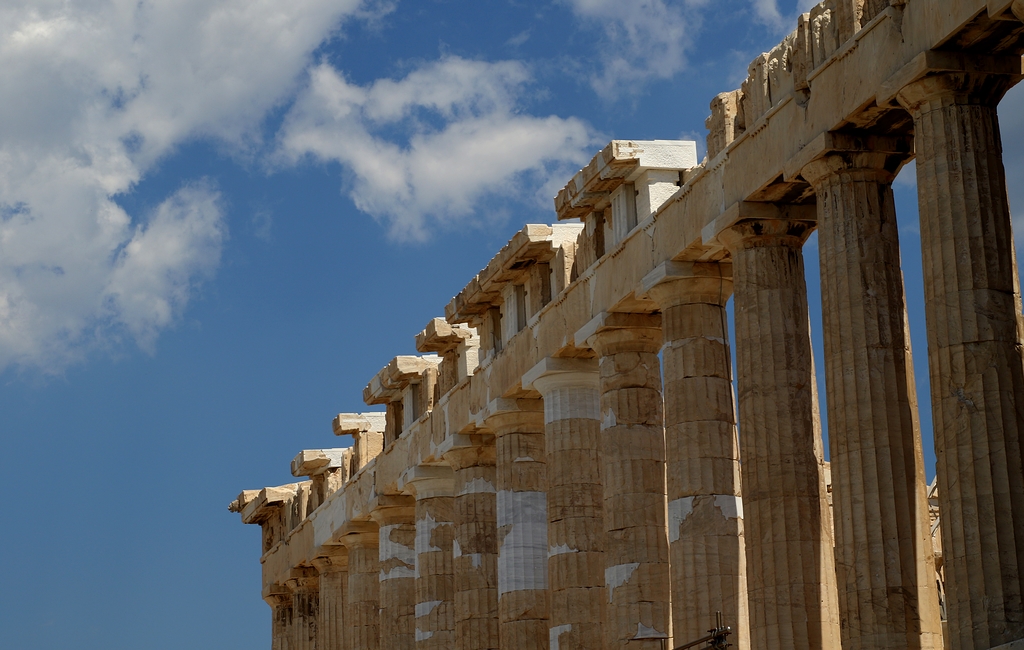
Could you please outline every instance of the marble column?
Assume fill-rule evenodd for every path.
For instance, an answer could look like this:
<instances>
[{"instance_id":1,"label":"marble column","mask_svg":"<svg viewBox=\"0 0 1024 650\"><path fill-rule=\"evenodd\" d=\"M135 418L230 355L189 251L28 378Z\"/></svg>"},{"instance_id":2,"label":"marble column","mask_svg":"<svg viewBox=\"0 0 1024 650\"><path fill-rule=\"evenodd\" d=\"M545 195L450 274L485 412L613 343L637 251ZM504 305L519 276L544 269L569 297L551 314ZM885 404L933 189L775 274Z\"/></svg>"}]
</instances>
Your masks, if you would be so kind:
<instances>
[{"instance_id":1,"label":"marble column","mask_svg":"<svg viewBox=\"0 0 1024 650\"><path fill-rule=\"evenodd\" d=\"M1021 443L1024 432L1024 361L1022 357L1021 304L996 105L1013 79L977 73L944 73L927 77L904 88L898 98L914 117L919 205L934 435L935 439L949 635L952 648L985 648L1024 638L1024 466Z\"/></svg>"},{"instance_id":2,"label":"marble column","mask_svg":"<svg viewBox=\"0 0 1024 650\"><path fill-rule=\"evenodd\" d=\"M272 650L293 650L291 635L292 621L292 594L283 587L278 586L276 590L263 598L272 609L272 639L271 646Z\"/></svg>"},{"instance_id":3,"label":"marble column","mask_svg":"<svg viewBox=\"0 0 1024 650\"><path fill-rule=\"evenodd\" d=\"M379 534L376 524L369 522L358 522L358 531L343 536L338 540L348 548L348 584L347 607L345 618L345 631L346 647L350 650L377 650L380 646L379 619Z\"/></svg>"},{"instance_id":4,"label":"marble column","mask_svg":"<svg viewBox=\"0 0 1024 650\"><path fill-rule=\"evenodd\" d=\"M455 435L448 437L443 444L443 456L454 472L454 527L453 549L455 646L456 650L497 650L499 646L499 628L497 571L498 557L496 513L496 486L495 448L493 435Z\"/></svg>"},{"instance_id":5,"label":"marble column","mask_svg":"<svg viewBox=\"0 0 1024 650\"><path fill-rule=\"evenodd\" d=\"M719 235L732 256L734 279L740 437L751 647L769 650L837 650L841 647L830 515L820 458L820 426L817 419L802 246L813 224L801 221L763 219L739 222Z\"/></svg>"},{"instance_id":6,"label":"marble column","mask_svg":"<svg viewBox=\"0 0 1024 650\"><path fill-rule=\"evenodd\" d=\"M348 553L341 547L324 547L336 551L330 555L315 558L312 563L319 573L319 611L317 629L317 650L347 650L344 637L348 583Z\"/></svg>"},{"instance_id":7,"label":"marble column","mask_svg":"<svg viewBox=\"0 0 1024 650\"><path fill-rule=\"evenodd\" d=\"M379 526L380 596L380 618L381 650L412 650L415 645L415 540L416 536L414 500L409 496L385 496L390 505L376 507L370 515Z\"/></svg>"},{"instance_id":8,"label":"marble column","mask_svg":"<svg viewBox=\"0 0 1024 650\"><path fill-rule=\"evenodd\" d=\"M538 399L497 399L489 404L484 415L483 423L495 436L496 464L496 526L498 550L498 606L500 647L521 650L540 650L548 648L549 624L547 506L547 485L543 403Z\"/></svg>"},{"instance_id":9,"label":"marble column","mask_svg":"<svg viewBox=\"0 0 1024 650\"><path fill-rule=\"evenodd\" d=\"M603 489L605 584L607 588L605 626L606 648L645 648L661 650L670 630L669 542L666 525L665 450L661 371L658 354L661 343L661 320L659 315L615 313L602 313L576 334L576 341L585 341L599 356L602 472Z\"/></svg>"},{"instance_id":10,"label":"marble column","mask_svg":"<svg viewBox=\"0 0 1024 650\"><path fill-rule=\"evenodd\" d=\"M544 397L548 500L548 571L550 606L549 643L551 648L603 648L605 643L603 631L603 614L608 591L605 583L603 493L602 480L599 383L598 362L594 359L572 359L546 358L522 377L523 387L536 389Z\"/></svg>"},{"instance_id":11,"label":"marble column","mask_svg":"<svg viewBox=\"0 0 1024 650\"><path fill-rule=\"evenodd\" d=\"M292 570L292 576L287 582L288 586L292 593L291 650L316 650L317 630L319 611L319 583L316 570L312 568L297 568Z\"/></svg>"},{"instance_id":12,"label":"marble column","mask_svg":"<svg viewBox=\"0 0 1024 650\"><path fill-rule=\"evenodd\" d=\"M454 617L454 598L455 592L453 562L454 512L453 494L454 477L450 468L417 466L409 469L403 477L404 485L416 498L416 533L415 628L416 648L420 650L450 650L456 647Z\"/></svg>"},{"instance_id":13,"label":"marble column","mask_svg":"<svg viewBox=\"0 0 1024 650\"><path fill-rule=\"evenodd\" d=\"M822 295L824 346L835 535L835 555L843 650L873 649L942 648L942 632L931 542L923 457L895 211L891 182L910 145L891 139L876 139L874 150L831 152L803 167L802 175L816 191Z\"/></svg>"},{"instance_id":14,"label":"marble column","mask_svg":"<svg viewBox=\"0 0 1024 650\"><path fill-rule=\"evenodd\" d=\"M730 263L688 263L666 262L643 279L646 292L660 307L662 315L668 516L672 593L672 624L675 645L701 638L717 623L716 613L722 611L724 623L736 631L729 641L742 650L749 650L746 561L738 440L736 428L726 304L732 293L732 268Z\"/></svg>"}]
</instances>

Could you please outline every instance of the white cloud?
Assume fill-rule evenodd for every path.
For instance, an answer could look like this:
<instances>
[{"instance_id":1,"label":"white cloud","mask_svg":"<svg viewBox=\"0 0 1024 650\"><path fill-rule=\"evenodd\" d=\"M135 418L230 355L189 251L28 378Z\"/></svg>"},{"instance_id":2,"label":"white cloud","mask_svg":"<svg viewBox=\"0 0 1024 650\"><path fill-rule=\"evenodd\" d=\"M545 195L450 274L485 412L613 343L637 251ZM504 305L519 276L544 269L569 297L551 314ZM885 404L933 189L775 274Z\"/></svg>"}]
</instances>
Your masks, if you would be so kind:
<instances>
[{"instance_id":1,"label":"white cloud","mask_svg":"<svg viewBox=\"0 0 1024 650\"><path fill-rule=\"evenodd\" d=\"M543 183L553 177L564 180L588 160L595 140L586 124L575 118L529 116L516 111L517 100L530 76L526 67L515 61L491 63L448 57L418 68L400 80L381 79L365 86L350 83L340 72L324 62L311 71L309 83L287 115L280 137L281 158L293 163L307 156L321 161L339 161L353 177L349 194L359 209L387 222L393 236L402 239L423 239L429 224L450 224L476 213L482 197L497 195L515 199L527 194L541 210L551 210L551 193L538 198L536 192L552 190Z\"/></svg>"},{"instance_id":2,"label":"white cloud","mask_svg":"<svg viewBox=\"0 0 1024 650\"><path fill-rule=\"evenodd\" d=\"M668 79L685 68L686 62L685 52L692 42L691 33L698 28L696 15L687 9L705 5L705 0L695 0L669 5L663 0L637 0L633 2L618 0L563 0L569 3L574 13L585 22L601 26L604 30L605 42L598 44L602 69L591 76L590 82L595 91L606 100L627 96L652 80Z\"/></svg>"},{"instance_id":3,"label":"white cloud","mask_svg":"<svg viewBox=\"0 0 1024 650\"><path fill-rule=\"evenodd\" d=\"M239 149L253 143L260 119L294 90L311 53L348 16L377 17L389 4L364 5L358 0L99 0L73 4L62 0L8 0L0 6L0 164L0 371L13 364L55 372L126 330L144 347L181 312L195 283L216 267L225 231L216 191L208 184L187 185L161 204L145 224L124 211L114 199L132 188L164 156L187 139L212 135Z\"/></svg>"}]
</instances>

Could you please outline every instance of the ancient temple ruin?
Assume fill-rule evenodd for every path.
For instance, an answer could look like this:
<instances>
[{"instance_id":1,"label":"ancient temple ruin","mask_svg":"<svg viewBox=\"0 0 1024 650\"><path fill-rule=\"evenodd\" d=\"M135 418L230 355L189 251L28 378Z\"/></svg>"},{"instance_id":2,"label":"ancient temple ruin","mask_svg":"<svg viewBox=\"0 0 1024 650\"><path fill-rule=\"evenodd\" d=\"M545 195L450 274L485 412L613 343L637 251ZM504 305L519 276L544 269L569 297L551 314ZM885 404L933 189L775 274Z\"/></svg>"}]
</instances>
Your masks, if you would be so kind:
<instances>
[{"instance_id":1,"label":"ancient temple ruin","mask_svg":"<svg viewBox=\"0 0 1024 650\"><path fill-rule=\"evenodd\" d=\"M556 225L526 225L415 338L420 356L395 356L367 385L362 399L382 412L340 414L333 433L353 438L351 448L300 451L291 464L297 483L243 492L231 505L244 522L262 526L263 599L271 606L273 650L675 648L701 639L719 625L730 627L729 642L744 650L961 649L1024 648L1024 356L1024 327L996 108L1005 91L1023 78L1024 0L827 0L799 18L796 31L752 63L743 86L711 101L707 160L698 163L693 142L613 140L555 198ZM938 484L926 486L891 182L900 167L916 159ZM824 462L810 342L802 244L815 228L819 232L830 465ZM730 350L725 304L734 300L735 350Z\"/></svg>"}]
</instances>

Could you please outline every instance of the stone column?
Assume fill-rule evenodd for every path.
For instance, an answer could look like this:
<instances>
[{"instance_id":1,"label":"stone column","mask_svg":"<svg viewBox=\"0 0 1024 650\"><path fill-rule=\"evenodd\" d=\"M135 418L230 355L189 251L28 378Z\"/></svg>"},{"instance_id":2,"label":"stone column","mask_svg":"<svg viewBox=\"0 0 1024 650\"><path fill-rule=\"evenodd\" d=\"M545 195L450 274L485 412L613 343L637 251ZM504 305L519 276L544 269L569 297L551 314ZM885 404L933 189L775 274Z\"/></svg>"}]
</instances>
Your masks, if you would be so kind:
<instances>
[{"instance_id":1,"label":"stone column","mask_svg":"<svg viewBox=\"0 0 1024 650\"><path fill-rule=\"evenodd\" d=\"M348 548L349 559L347 608L345 619L345 631L346 647L350 650L378 650L380 638L379 629L379 533L375 524L371 522L358 522L352 526L354 532L343 536L338 540Z\"/></svg>"},{"instance_id":2,"label":"stone column","mask_svg":"<svg viewBox=\"0 0 1024 650\"><path fill-rule=\"evenodd\" d=\"M380 597L380 620L381 650L411 650L415 645L415 563L416 559L415 546L416 531L415 522L415 504L413 498L404 496L377 497L379 501L386 498L388 505L376 507L370 514L379 525Z\"/></svg>"},{"instance_id":3,"label":"stone column","mask_svg":"<svg viewBox=\"0 0 1024 650\"><path fill-rule=\"evenodd\" d=\"M519 650L544 650L548 648L549 610L548 581L548 532L546 458L543 405L539 399L497 400L489 404L484 415L484 425L495 434L496 464L496 516L498 553L498 602L500 647Z\"/></svg>"},{"instance_id":4,"label":"stone column","mask_svg":"<svg viewBox=\"0 0 1024 650\"><path fill-rule=\"evenodd\" d=\"M457 434L448 437L442 445L444 458L450 465L454 473L454 511L453 568L455 583L455 648L459 650L497 650L499 646L498 586L497 579L498 550L497 546L495 446L493 436L480 434L466 435Z\"/></svg>"},{"instance_id":5,"label":"stone column","mask_svg":"<svg viewBox=\"0 0 1024 650\"><path fill-rule=\"evenodd\" d=\"M736 429L726 304L732 293L732 266L727 263L688 263L666 262L644 278L644 287L662 310L668 520L671 566L673 635L676 646L702 637L716 625L716 612L722 611L724 623L736 631L729 641L742 650L749 650L746 561L738 440Z\"/></svg>"},{"instance_id":6,"label":"stone column","mask_svg":"<svg viewBox=\"0 0 1024 650\"><path fill-rule=\"evenodd\" d=\"M952 648L985 648L1024 638L1024 465L1020 443L1024 432L1024 362L1022 356L1021 305L996 106L1012 79L975 73L944 73L919 80L903 89L898 98L914 117L933 420L936 449L948 622Z\"/></svg>"},{"instance_id":7,"label":"stone column","mask_svg":"<svg viewBox=\"0 0 1024 650\"><path fill-rule=\"evenodd\" d=\"M840 642L838 609L829 507L818 451L821 447L816 410L802 246L813 224L780 219L744 220L718 235L731 252L734 276L740 434L748 580L751 647L761 649L838 650Z\"/></svg>"},{"instance_id":8,"label":"stone column","mask_svg":"<svg viewBox=\"0 0 1024 650\"><path fill-rule=\"evenodd\" d=\"M292 598L291 593L281 586L275 586L273 591L263 598L272 609L272 641L271 646L272 650L293 650L291 641L292 613Z\"/></svg>"},{"instance_id":9,"label":"stone column","mask_svg":"<svg viewBox=\"0 0 1024 650\"><path fill-rule=\"evenodd\" d=\"M454 617L454 583L453 560L454 510L453 498L454 478L451 468L415 466L409 469L404 476L404 488L412 491L416 499L416 525L415 636L417 649L450 650L456 647Z\"/></svg>"},{"instance_id":10,"label":"stone column","mask_svg":"<svg viewBox=\"0 0 1024 650\"><path fill-rule=\"evenodd\" d=\"M661 343L660 315L602 313L575 335L576 341L585 341L599 356L602 472L603 488L605 583L607 589L605 624L606 648L643 648L662 650L670 628L669 544L666 526L665 441L661 390L662 380L658 354Z\"/></svg>"},{"instance_id":11,"label":"stone column","mask_svg":"<svg viewBox=\"0 0 1024 650\"><path fill-rule=\"evenodd\" d=\"M319 612L319 584L315 568L297 568L292 570L292 576L287 582L288 586L292 593L291 650L316 650L317 630Z\"/></svg>"},{"instance_id":12,"label":"stone column","mask_svg":"<svg viewBox=\"0 0 1024 650\"><path fill-rule=\"evenodd\" d=\"M603 495L601 457L600 408L598 362L593 359L570 359L546 358L522 377L523 387L537 389L544 398L547 463L548 505L548 570L550 605L549 642L551 648L604 648L603 615L608 592L605 583Z\"/></svg>"},{"instance_id":13,"label":"stone column","mask_svg":"<svg viewBox=\"0 0 1024 650\"><path fill-rule=\"evenodd\" d=\"M324 547L337 551L330 555L316 558L311 562L319 574L319 612L317 628L317 650L347 650L344 635L347 605L348 577L348 556L342 547Z\"/></svg>"},{"instance_id":14,"label":"stone column","mask_svg":"<svg viewBox=\"0 0 1024 650\"><path fill-rule=\"evenodd\" d=\"M930 532L923 457L899 249L898 232L891 183L911 144L876 138L871 151L834 151L806 165L801 174L815 189L817 204L829 434L836 545L835 552L843 650L870 649L942 648L942 634Z\"/></svg>"}]
</instances>

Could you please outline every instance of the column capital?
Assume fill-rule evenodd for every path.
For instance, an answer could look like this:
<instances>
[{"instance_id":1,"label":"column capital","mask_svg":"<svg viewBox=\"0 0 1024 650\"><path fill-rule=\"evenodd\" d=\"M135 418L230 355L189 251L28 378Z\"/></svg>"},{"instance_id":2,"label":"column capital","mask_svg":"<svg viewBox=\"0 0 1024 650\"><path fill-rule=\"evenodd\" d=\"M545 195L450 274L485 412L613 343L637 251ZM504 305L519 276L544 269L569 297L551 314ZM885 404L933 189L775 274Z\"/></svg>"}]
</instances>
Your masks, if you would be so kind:
<instances>
[{"instance_id":1,"label":"column capital","mask_svg":"<svg viewBox=\"0 0 1024 650\"><path fill-rule=\"evenodd\" d=\"M1014 0L1014 1L1011 7L1011 10L1016 17L1024 23L1024 0Z\"/></svg>"},{"instance_id":2,"label":"column capital","mask_svg":"<svg viewBox=\"0 0 1024 650\"><path fill-rule=\"evenodd\" d=\"M337 539L338 543L344 545L350 552L354 549L371 548L377 547L379 543L378 525L374 522L370 521L351 521L346 523L342 530L342 534Z\"/></svg>"},{"instance_id":3,"label":"column capital","mask_svg":"<svg viewBox=\"0 0 1024 650\"><path fill-rule=\"evenodd\" d=\"M532 388L544 395L553 390L561 388L582 387L597 390L599 386L599 363L597 359L562 358L546 357L523 375L522 384L524 389Z\"/></svg>"},{"instance_id":4,"label":"column capital","mask_svg":"<svg viewBox=\"0 0 1024 650\"><path fill-rule=\"evenodd\" d=\"M481 466L494 466L496 462L496 452L494 442L494 436L489 433L457 434L450 435L444 439L438 448L438 454L456 471L470 467Z\"/></svg>"},{"instance_id":5,"label":"column capital","mask_svg":"<svg viewBox=\"0 0 1024 650\"><path fill-rule=\"evenodd\" d=\"M666 261L658 266L644 277L641 284L643 292L663 309L683 304L704 303L725 306L732 293L732 265L730 261L716 262L688 262Z\"/></svg>"},{"instance_id":6,"label":"column capital","mask_svg":"<svg viewBox=\"0 0 1024 650\"><path fill-rule=\"evenodd\" d=\"M878 136L869 134L838 132L824 132L807 145L784 166L784 177L790 181L801 177L817 189L822 182L837 174L849 174L862 177L851 180L867 180L886 183L891 182L904 162L913 156L914 141L912 136Z\"/></svg>"},{"instance_id":7,"label":"column capital","mask_svg":"<svg viewBox=\"0 0 1024 650\"><path fill-rule=\"evenodd\" d=\"M489 402L486 407L476 414L476 420L479 427L491 430L496 437L512 433L544 433L544 408L542 400L534 398L511 399L499 398Z\"/></svg>"},{"instance_id":8,"label":"column capital","mask_svg":"<svg viewBox=\"0 0 1024 650\"><path fill-rule=\"evenodd\" d=\"M454 473L450 467L434 466L421 466L417 465L407 469L398 479L399 488L410 491L417 500L439 497L452 497L454 492Z\"/></svg>"},{"instance_id":9,"label":"column capital","mask_svg":"<svg viewBox=\"0 0 1024 650\"><path fill-rule=\"evenodd\" d=\"M778 219L759 219L757 220L741 221L718 233L718 239L733 255L737 250L780 246L800 249L815 227L815 222L800 220Z\"/></svg>"},{"instance_id":10,"label":"column capital","mask_svg":"<svg viewBox=\"0 0 1024 650\"><path fill-rule=\"evenodd\" d=\"M310 562L320 575L338 572L344 572L348 570L348 553L346 547L342 546L325 546L322 550L322 555L312 559Z\"/></svg>"},{"instance_id":11,"label":"column capital","mask_svg":"<svg viewBox=\"0 0 1024 650\"><path fill-rule=\"evenodd\" d=\"M950 52L926 51L914 58L884 84L886 91L882 94L890 95L915 116L948 105L986 105L994 107L1010 87L1024 75L1021 58L1017 55L965 56ZM1016 10L1022 0L1017 0Z\"/></svg>"},{"instance_id":12,"label":"column capital","mask_svg":"<svg viewBox=\"0 0 1024 650\"><path fill-rule=\"evenodd\" d=\"M292 603L292 592L285 584L277 583L273 583L264 588L263 593L263 599L269 606L275 609L285 607L291 607Z\"/></svg>"},{"instance_id":13,"label":"column capital","mask_svg":"<svg viewBox=\"0 0 1024 650\"><path fill-rule=\"evenodd\" d=\"M398 524L413 523L415 519L415 499L408 495L387 495L386 499L379 498L372 506L370 513L371 518L381 527Z\"/></svg>"},{"instance_id":14,"label":"column capital","mask_svg":"<svg viewBox=\"0 0 1024 650\"><path fill-rule=\"evenodd\" d=\"M584 341L601 356L628 351L651 352L657 353L660 348L662 339L660 314L625 313L615 312L601 312L575 333L574 338L578 345Z\"/></svg>"},{"instance_id":15,"label":"column capital","mask_svg":"<svg viewBox=\"0 0 1024 650\"><path fill-rule=\"evenodd\" d=\"M755 222L759 223L780 221L801 224L804 231L800 244L814 229L817 219L816 207L814 203L799 204L740 201L733 204L701 230L702 244L713 247L717 244L728 248L732 236L731 232L740 224ZM760 228L771 230L779 228L761 226Z\"/></svg>"},{"instance_id":16,"label":"column capital","mask_svg":"<svg viewBox=\"0 0 1024 650\"><path fill-rule=\"evenodd\" d=\"M289 576L285 583L293 594L299 592L307 592L318 591L319 587L319 578L318 571L312 567L294 567L289 572Z\"/></svg>"}]
</instances>

